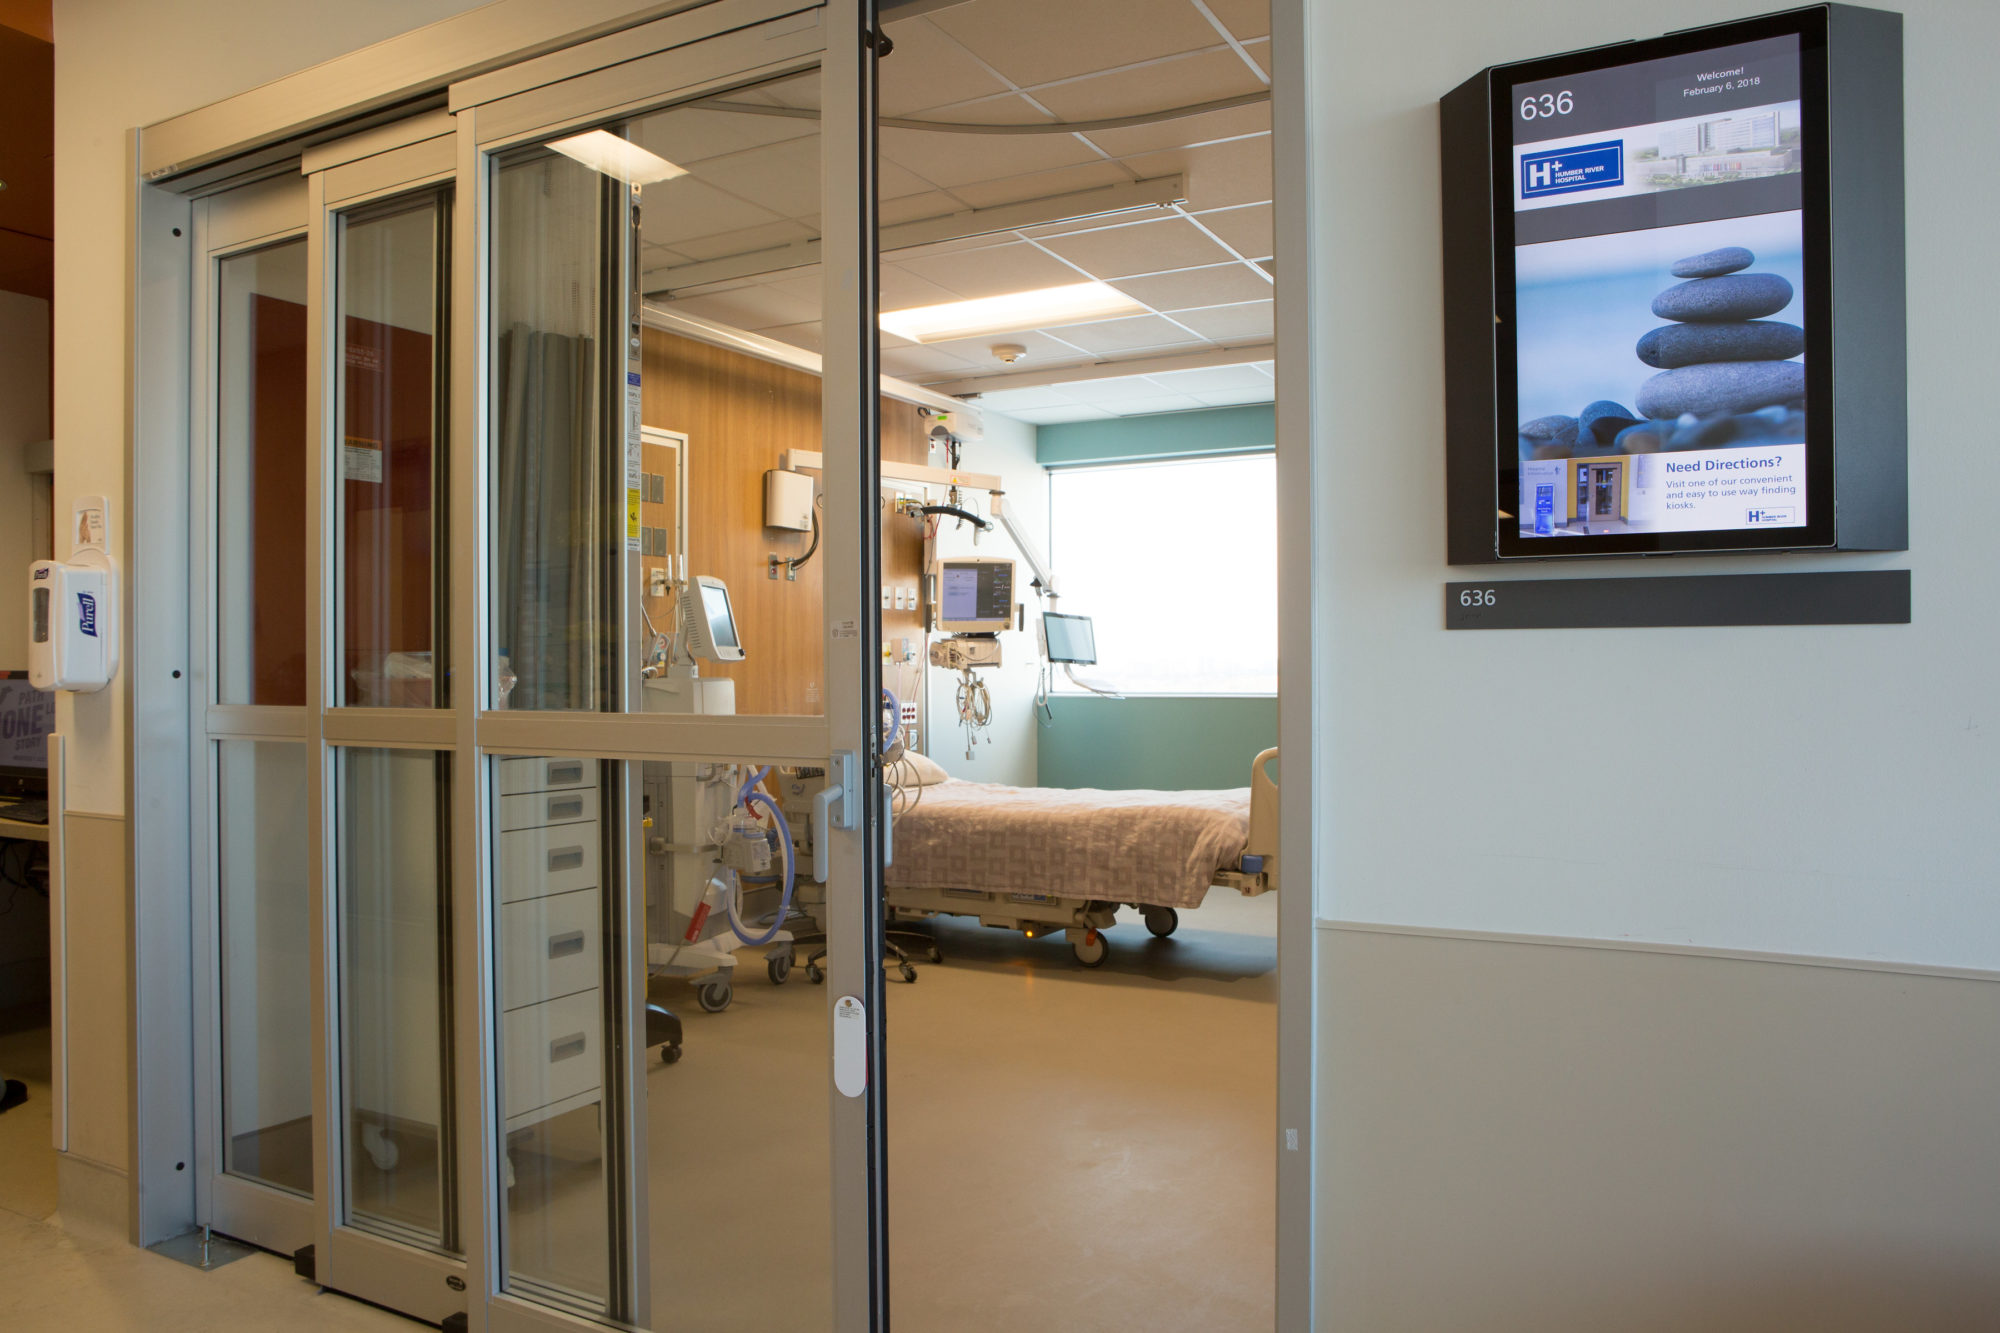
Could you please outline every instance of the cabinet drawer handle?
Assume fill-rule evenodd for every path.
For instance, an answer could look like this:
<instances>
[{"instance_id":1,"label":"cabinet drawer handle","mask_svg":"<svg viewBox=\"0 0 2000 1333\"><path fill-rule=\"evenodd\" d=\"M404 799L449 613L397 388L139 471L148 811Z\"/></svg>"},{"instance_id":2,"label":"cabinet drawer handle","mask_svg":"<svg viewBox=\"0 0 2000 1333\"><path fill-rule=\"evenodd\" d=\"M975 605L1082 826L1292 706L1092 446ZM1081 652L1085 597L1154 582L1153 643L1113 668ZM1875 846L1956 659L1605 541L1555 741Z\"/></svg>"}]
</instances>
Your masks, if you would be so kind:
<instances>
[{"instance_id":1,"label":"cabinet drawer handle","mask_svg":"<svg viewBox=\"0 0 2000 1333\"><path fill-rule=\"evenodd\" d=\"M552 820L573 819L582 817L585 804L580 796L568 798L551 798L547 804L547 817Z\"/></svg>"},{"instance_id":2,"label":"cabinet drawer handle","mask_svg":"<svg viewBox=\"0 0 2000 1333\"><path fill-rule=\"evenodd\" d=\"M551 1041L549 1059L551 1064L583 1054L586 1048L586 1034L580 1031L568 1036L556 1039Z\"/></svg>"},{"instance_id":3,"label":"cabinet drawer handle","mask_svg":"<svg viewBox=\"0 0 2000 1333\"><path fill-rule=\"evenodd\" d=\"M582 929L552 936L548 939L548 957L553 960L565 957L582 952L585 942L585 933Z\"/></svg>"},{"instance_id":4,"label":"cabinet drawer handle","mask_svg":"<svg viewBox=\"0 0 2000 1333\"><path fill-rule=\"evenodd\" d=\"M584 849L580 844L566 847L549 849L548 858L548 868L550 872L578 869L584 864Z\"/></svg>"},{"instance_id":5,"label":"cabinet drawer handle","mask_svg":"<svg viewBox=\"0 0 2000 1333\"><path fill-rule=\"evenodd\" d=\"M580 782L583 776L583 766L581 761L573 761L559 762L551 761L546 770L546 780L553 784L564 784Z\"/></svg>"}]
</instances>

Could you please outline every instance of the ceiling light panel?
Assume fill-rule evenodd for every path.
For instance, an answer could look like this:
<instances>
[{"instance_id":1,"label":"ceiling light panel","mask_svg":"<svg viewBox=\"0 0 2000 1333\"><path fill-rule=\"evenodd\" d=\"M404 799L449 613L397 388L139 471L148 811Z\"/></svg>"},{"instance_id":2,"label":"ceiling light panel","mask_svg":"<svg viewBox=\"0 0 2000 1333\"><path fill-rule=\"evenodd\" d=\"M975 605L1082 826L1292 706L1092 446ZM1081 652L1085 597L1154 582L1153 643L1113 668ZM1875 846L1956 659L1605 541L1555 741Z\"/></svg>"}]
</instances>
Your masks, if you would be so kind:
<instances>
[{"instance_id":1,"label":"ceiling light panel","mask_svg":"<svg viewBox=\"0 0 2000 1333\"><path fill-rule=\"evenodd\" d=\"M886 331L919 343L929 344L979 336L1089 323L1144 313L1145 307L1132 298L1102 283L1082 282L881 314L881 325Z\"/></svg>"},{"instance_id":2,"label":"ceiling light panel","mask_svg":"<svg viewBox=\"0 0 2000 1333\"><path fill-rule=\"evenodd\" d=\"M633 184L646 185L668 180L687 174L685 169L632 142L602 130L592 130L584 133L548 142L550 148L610 177Z\"/></svg>"}]
</instances>

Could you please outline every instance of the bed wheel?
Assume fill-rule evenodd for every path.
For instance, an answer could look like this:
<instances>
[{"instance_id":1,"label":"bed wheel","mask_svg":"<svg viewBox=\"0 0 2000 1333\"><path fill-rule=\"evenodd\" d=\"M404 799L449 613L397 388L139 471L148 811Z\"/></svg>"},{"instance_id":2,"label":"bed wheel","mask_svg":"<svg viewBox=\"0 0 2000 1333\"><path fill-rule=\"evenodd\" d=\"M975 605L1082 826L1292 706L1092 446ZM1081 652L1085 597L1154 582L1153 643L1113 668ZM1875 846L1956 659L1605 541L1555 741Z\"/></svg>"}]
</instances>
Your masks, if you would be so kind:
<instances>
[{"instance_id":1,"label":"bed wheel","mask_svg":"<svg viewBox=\"0 0 2000 1333\"><path fill-rule=\"evenodd\" d=\"M733 998L733 989L729 981L719 980L701 986L697 991L697 1001L701 1009L712 1014L722 1012L728 1008Z\"/></svg>"},{"instance_id":2,"label":"bed wheel","mask_svg":"<svg viewBox=\"0 0 2000 1333\"><path fill-rule=\"evenodd\" d=\"M1178 927L1179 922L1177 910L1171 907L1151 905L1142 908L1144 922L1149 932L1155 937L1164 939L1174 934Z\"/></svg>"},{"instance_id":3,"label":"bed wheel","mask_svg":"<svg viewBox=\"0 0 2000 1333\"><path fill-rule=\"evenodd\" d=\"M1073 951L1077 961L1084 967L1095 968L1102 966L1108 956L1108 943L1102 933L1092 930L1081 939L1073 944Z\"/></svg>"},{"instance_id":4,"label":"bed wheel","mask_svg":"<svg viewBox=\"0 0 2000 1333\"><path fill-rule=\"evenodd\" d=\"M793 963L792 951L775 952L767 958L767 975L772 985L783 985L788 979Z\"/></svg>"}]
</instances>

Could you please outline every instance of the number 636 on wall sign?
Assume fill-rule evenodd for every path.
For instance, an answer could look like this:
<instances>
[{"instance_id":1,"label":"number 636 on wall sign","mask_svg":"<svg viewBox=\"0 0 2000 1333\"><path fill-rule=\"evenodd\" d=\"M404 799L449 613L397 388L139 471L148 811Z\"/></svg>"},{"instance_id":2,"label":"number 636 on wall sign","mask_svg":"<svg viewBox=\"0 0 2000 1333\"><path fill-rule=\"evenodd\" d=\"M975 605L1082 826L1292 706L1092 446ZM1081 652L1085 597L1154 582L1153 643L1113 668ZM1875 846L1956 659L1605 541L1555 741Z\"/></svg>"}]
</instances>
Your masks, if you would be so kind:
<instances>
[{"instance_id":1,"label":"number 636 on wall sign","mask_svg":"<svg viewBox=\"0 0 2000 1333\"><path fill-rule=\"evenodd\" d=\"M1538 118L1548 118L1570 114L1574 109L1574 102L1570 90L1563 90L1556 93L1545 93L1538 96L1532 95L1523 99L1520 109L1521 119L1531 121Z\"/></svg>"}]
</instances>

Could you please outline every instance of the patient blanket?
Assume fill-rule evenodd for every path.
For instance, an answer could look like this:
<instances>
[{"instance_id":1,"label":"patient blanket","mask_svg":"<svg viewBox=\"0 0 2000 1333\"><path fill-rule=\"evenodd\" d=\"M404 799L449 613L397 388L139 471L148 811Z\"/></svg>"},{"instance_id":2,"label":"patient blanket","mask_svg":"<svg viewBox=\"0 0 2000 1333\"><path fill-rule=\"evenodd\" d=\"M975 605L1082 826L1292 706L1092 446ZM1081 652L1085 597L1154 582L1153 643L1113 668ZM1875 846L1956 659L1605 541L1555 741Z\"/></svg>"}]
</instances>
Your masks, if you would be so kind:
<instances>
[{"instance_id":1,"label":"patient blanket","mask_svg":"<svg viewBox=\"0 0 2000 1333\"><path fill-rule=\"evenodd\" d=\"M896 821L887 885L1040 894L1182 908L1199 907L1218 870L1235 867L1248 839L1250 789L1216 791L1121 791L1027 788L952 780L924 788L921 800Z\"/></svg>"}]
</instances>

